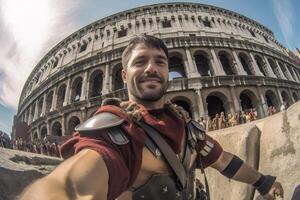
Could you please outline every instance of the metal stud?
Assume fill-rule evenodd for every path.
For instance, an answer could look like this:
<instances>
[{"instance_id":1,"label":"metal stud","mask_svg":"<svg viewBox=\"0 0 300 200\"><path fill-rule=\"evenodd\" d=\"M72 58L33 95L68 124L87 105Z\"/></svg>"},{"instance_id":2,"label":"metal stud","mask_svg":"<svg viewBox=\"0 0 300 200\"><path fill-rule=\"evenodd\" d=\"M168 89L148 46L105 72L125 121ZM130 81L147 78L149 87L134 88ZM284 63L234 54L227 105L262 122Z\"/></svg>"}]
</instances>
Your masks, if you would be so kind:
<instances>
[{"instance_id":1,"label":"metal stud","mask_svg":"<svg viewBox=\"0 0 300 200\"><path fill-rule=\"evenodd\" d=\"M162 189L162 193L164 194L168 192L168 187L166 186L165 185Z\"/></svg>"}]
</instances>

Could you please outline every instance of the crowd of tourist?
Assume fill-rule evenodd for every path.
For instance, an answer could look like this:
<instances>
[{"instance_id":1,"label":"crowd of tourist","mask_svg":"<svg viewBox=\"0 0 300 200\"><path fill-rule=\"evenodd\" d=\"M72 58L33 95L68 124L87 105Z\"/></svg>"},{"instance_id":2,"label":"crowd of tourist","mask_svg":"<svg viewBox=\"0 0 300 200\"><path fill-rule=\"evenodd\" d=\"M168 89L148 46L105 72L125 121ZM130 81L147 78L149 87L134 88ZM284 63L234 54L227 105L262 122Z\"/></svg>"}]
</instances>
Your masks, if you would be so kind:
<instances>
[{"instance_id":1,"label":"crowd of tourist","mask_svg":"<svg viewBox=\"0 0 300 200\"><path fill-rule=\"evenodd\" d=\"M11 149L24 151L29 152L46 155L49 156L60 157L59 148L59 146L57 142L51 142L46 138L42 139L44 140L36 139L32 141L28 140L24 140L23 138L11 139L7 136L8 137L3 137L3 135L1 135L0 140L0 147L9 148Z\"/></svg>"},{"instance_id":2,"label":"crowd of tourist","mask_svg":"<svg viewBox=\"0 0 300 200\"><path fill-rule=\"evenodd\" d=\"M212 131L222 129L227 127L231 127L237 125L247 123L255 120L258 119L258 114L256 108L252 108L244 111L240 111L237 113L230 113L226 116L224 112L218 113L213 117L209 116L207 120L205 120L202 116L199 121L199 122L206 130L207 131ZM271 111L269 115L276 113L276 108L275 111L272 107L272 113Z\"/></svg>"}]
</instances>

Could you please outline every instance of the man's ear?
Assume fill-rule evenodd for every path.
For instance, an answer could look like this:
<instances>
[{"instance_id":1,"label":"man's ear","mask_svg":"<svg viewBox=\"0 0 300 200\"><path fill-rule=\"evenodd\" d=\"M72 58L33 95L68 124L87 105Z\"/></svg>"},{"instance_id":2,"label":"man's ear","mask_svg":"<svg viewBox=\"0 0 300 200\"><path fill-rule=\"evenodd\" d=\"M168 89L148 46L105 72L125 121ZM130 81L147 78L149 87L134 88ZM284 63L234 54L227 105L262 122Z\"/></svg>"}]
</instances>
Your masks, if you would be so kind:
<instances>
[{"instance_id":1,"label":"man's ear","mask_svg":"<svg viewBox=\"0 0 300 200\"><path fill-rule=\"evenodd\" d=\"M122 77L124 83L127 83L126 75L127 75L126 71L123 69L125 68L123 68L121 73Z\"/></svg>"}]
</instances>

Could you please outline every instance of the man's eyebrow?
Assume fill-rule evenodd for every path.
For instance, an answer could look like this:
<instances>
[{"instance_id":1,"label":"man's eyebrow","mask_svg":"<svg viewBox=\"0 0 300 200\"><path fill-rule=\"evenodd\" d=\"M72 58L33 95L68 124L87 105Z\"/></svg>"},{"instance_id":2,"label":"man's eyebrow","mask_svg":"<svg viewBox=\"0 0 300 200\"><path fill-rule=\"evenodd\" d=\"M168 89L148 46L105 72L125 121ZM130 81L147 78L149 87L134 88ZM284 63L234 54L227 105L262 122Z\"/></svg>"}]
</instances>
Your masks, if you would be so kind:
<instances>
[{"instance_id":1,"label":"man's eyebrow","mask_svg":"<svg viewBox=\"0 0 300 200\"><path fill-rule=\"evenodd\" d=\"M157 54L156 58L161 59L168 60L166 56L158 55Z\"/></svg>"}]
</instances>

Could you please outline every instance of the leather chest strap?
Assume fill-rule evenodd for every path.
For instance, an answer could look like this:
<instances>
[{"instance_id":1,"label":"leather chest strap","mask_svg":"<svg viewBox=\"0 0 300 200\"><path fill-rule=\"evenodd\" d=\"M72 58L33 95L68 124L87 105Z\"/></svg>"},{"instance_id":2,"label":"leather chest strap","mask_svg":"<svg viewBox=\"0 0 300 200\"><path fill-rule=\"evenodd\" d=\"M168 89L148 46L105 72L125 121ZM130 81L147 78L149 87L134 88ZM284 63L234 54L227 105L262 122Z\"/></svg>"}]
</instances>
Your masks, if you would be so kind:
<instances>
[{"instance_id":1,"label":"leather chest strap","mask_svg":"<svg viewBox=\"0 0 300 200\"><path fill-rule=\"evenodd\" d=\"M169 145L154 128L150 126L144 122L135 120L135 123L141 127L149 137L150 138L155 142L161 151L168 163L171 168L179 180L181 189L185 189L187 182L187 176L186 171L179 159Z\"/></svg>"}]
</instances>

